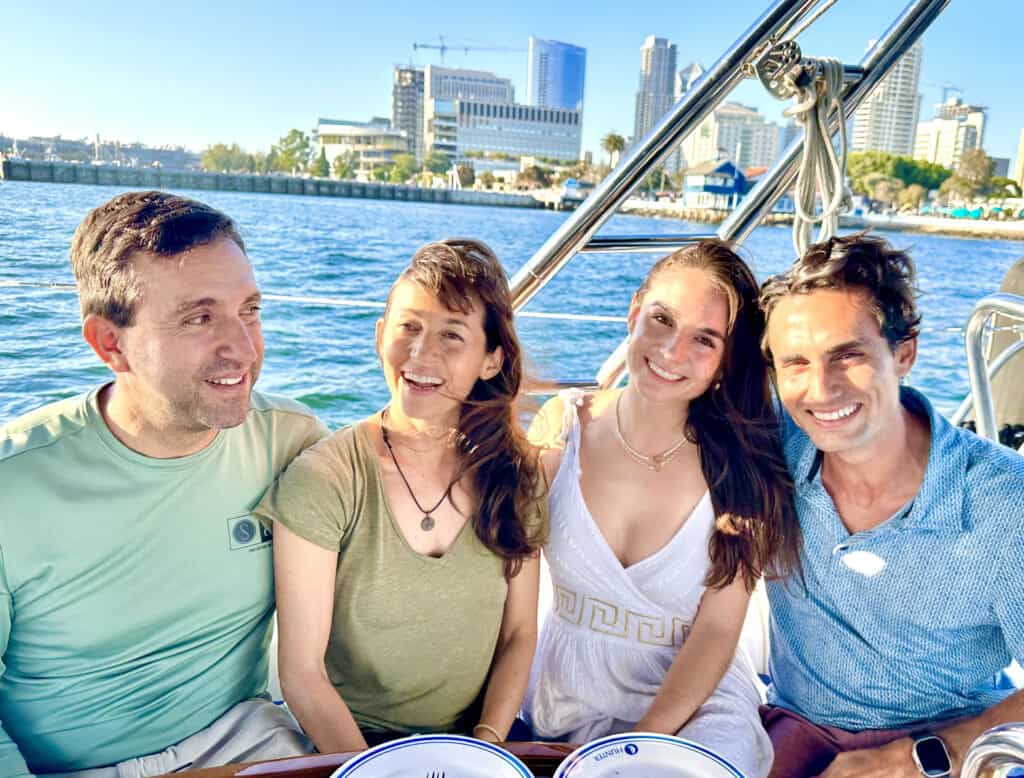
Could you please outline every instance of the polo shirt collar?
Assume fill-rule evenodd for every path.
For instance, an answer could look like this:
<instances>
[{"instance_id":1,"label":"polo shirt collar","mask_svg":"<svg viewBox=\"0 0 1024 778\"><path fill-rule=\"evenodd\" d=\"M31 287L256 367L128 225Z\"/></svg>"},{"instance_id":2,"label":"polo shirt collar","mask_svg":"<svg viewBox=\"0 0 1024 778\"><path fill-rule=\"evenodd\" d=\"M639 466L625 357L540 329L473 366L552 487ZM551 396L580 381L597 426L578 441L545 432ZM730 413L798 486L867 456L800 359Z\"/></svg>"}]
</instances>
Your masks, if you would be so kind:
<instances>
[{"instance_id":1,"label":"polo shirt collar","mask_svg":"<svg viewBox=\"0 0 1024 778\"><path fill-rule=\"evenodd\" d=\"M969 528L969 520L963 508L965 495L968 449L961 437L961 433L939 414L924 395L911 387L901 386L900 391L901 404L913 413L927 418L930 426L930 446L924 479L910 509L891 520L894 525L910 530L923 530L956 533ZM792 469L797 489L809 487L812 483L823 489L820 471L823 454L810 443L800 455Z\"/></svg>"}]
</instances>

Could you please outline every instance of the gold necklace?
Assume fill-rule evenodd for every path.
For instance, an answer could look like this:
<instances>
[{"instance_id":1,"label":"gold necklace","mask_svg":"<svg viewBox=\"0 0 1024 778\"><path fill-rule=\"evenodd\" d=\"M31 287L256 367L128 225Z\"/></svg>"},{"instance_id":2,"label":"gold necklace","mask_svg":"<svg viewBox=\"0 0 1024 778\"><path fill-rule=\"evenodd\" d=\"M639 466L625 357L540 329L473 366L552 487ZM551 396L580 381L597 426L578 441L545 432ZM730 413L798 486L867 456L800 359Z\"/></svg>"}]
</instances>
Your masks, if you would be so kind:
<instances>
[{"instance_id":1,"label":"gold necklace","mask_svg":"<svg viewBox=\"0 0 1024 778\"><path fill-rule=\"evenodd\" d=\"M664 451L650 455L643 454L632 447L626 440L621 430L620 405L622 394L620 393L615 402L615 431L618 439L626 453L639 463L644 465L654 472L660 472L663 466L673 458L687 441L685 434L679 441Z\"/></svg>"}]
</instances>

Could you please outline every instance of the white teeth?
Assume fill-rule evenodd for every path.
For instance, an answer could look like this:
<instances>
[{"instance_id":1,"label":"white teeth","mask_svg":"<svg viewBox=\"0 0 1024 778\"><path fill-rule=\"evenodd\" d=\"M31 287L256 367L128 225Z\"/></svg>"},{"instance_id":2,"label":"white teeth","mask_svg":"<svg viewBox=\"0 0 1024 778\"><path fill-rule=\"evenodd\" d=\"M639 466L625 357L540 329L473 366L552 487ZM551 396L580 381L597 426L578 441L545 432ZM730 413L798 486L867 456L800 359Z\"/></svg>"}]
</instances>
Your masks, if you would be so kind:
<instances>
[{"instance_id":1,"label":"white teeth","mask_svg":"<svg viewBox=\"0 0 1024 778\"><path fill-rule=\"evenodd\" d=\"M851 405L831 412L811 411L812 415L817 419L825 421L835 421L849 416L855 412L857 408L856 404Z\"/></svg>"},{"instance_id":2,"label":"white teeth","mask_svg":"<svg viewBox=\"0 0 1024 778\"><path fill-rule=\"evenodd\" d=\"M666 371L660 368L650 361L648 361L648 365L654 373L665 380L676 381L680 380L683 376Z\"/></svg>"},{"instance_id":3,"label":"white teeth","mask_svg":"<svg viewBox=\"0 0 1024 778\"><path fill-rule=\"evenodd\" d=\"M439 385L444 382L441 378L410 373L407 372L403 374L406 379L420 384Z\"/></svg>"},{"instance_id":4,"label":"white teeth","mask_svg":"<svg viewBox=\"0 0 1024 778\"><path fill-rule=\"evenodd\" d=\"M242 376L234 378L226 378L208 379L210 383L213 383L221 385L231 385L231 386L239 384L243 380Z\"/></svg>"}]
</instances>

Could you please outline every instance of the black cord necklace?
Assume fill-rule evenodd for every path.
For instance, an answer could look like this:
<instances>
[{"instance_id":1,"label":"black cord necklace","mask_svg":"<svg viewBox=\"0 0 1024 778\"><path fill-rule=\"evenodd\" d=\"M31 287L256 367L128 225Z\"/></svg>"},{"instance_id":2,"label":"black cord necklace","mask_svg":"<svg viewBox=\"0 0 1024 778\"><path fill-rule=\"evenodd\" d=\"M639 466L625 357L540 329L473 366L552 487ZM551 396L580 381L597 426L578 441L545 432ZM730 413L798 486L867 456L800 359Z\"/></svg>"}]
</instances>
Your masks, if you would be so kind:
<instances>
[{"instance_id":1,"label":"black cord necklace","mask_svg":"<svg viewBox=\"0 0 1024 778\"><path fill-rule=\"evenodd\" d=\"M438 509L445 500L450 498L452 489L458 480L458 476L451 482L439 500L429 509L424 509L419 502L414 493L408 480L398 462L389 438L389 434L384 422L387 416L387 408L381 413L381 423L382 439L399 474L412 500L419 511L424 513L419 525L423 531L428 532L434 528L436 523L432 513Z\"/></svg>"}]
</instances>

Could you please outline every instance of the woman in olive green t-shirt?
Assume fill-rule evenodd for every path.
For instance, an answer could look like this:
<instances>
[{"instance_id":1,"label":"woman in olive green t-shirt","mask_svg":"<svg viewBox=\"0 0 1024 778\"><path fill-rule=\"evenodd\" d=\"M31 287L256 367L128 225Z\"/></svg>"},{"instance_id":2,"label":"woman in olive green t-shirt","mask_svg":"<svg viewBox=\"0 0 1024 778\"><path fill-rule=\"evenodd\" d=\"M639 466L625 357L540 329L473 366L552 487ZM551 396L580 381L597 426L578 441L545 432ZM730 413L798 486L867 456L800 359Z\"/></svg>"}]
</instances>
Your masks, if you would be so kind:
<instances>
[{"instance_id":1,"label":"woman in olive green t-shirt","mask_svg":"<svg viewBox=\"0 0 1024 778\"><path fill-rule=\"evenodd\" d=\"M286 702L321 752L361 750L371 743L412 732L465 731L490 741L504 740L521 704L535 645L539 561L537 551L546 531L546 501L536 457L517 424L515 407L523 372L507 282L496 257L482 242L453 238L421 247L390 291L384 315L377 323L376 344L392 399L384 410L321 441L296 458L256 511L274 522L274 549L279 629L279 671ZM483 694L479 719L471 715Z\"/></svg>"}]
</instances>

